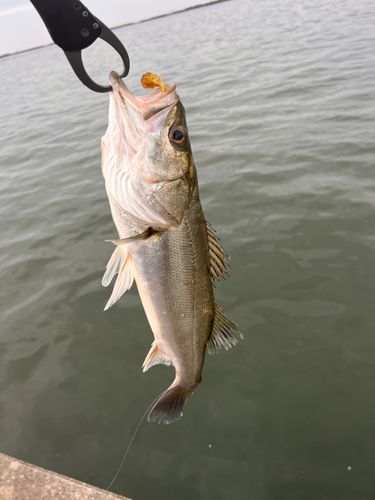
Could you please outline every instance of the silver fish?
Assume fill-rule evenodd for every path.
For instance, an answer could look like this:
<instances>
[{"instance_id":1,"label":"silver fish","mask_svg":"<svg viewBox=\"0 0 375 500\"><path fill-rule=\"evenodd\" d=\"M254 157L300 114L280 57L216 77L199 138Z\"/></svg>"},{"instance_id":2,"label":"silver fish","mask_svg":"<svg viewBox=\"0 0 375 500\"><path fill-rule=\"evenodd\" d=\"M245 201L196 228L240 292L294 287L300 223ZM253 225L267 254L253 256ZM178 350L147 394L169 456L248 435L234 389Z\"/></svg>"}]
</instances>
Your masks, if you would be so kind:
<instances>
[{"instance_id":1,"label":"silver fish","mask_svg":"<svg viewBox=\"0 0 375 500\"><path fill-rule=\"evenodd\" d=\"M115 72L110 74L110 83L114 91L110 92L109 126L102 140L102 169L113 219L120 238L112 241L117 246L108 264L102 283L106 287L118 273L112 294L105 309L111 306L135 281L155 339L143 365L144 372L155 364L174 365L176 374L173 383L160 397L149 413L148 420L169 424L180 418L186 402L202 379L201 374L206 351L213 354L222 348L227 349L238 342L236 336L242 337L236 326L223 312L214 300L213 281L226 273L227 255L221 247L213 229L205 220L199 198L197 176L190 144L184 110L173 84L166 84L164 92L157 89L142 97L135 97Z\"/></svg>"}]
</instances>

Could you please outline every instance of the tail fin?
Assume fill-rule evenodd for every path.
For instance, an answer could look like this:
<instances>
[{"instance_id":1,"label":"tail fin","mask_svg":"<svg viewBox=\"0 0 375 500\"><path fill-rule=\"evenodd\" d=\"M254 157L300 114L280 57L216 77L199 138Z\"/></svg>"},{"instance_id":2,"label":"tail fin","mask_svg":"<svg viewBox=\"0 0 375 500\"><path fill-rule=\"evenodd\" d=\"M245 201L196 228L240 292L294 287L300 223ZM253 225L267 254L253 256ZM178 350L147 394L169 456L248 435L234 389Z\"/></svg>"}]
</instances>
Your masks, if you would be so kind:
<instances>
[{"instance_id":1,"label":"tail fin","mask_svg":"<svg viewBox=\"0 0 375 500\"><path fill-rule=\"evenodd\" d=\"M183 415L183 411L188 399L192 394L196 386L191 389L186 389L178 385L174 386L172 385L158 400L151 410L148 416L148 421L151 422L159 421L157 423L170 424L178 420Z\"/></svg>"}]
</instances>

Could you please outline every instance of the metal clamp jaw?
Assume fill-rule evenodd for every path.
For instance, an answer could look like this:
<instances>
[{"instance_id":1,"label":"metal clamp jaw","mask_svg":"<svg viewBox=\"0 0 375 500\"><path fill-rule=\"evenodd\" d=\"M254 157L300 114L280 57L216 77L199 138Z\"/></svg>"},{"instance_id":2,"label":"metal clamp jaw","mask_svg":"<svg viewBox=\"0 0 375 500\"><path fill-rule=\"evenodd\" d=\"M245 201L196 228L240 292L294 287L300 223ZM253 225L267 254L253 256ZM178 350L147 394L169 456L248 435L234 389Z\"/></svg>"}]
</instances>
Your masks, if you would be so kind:
<instances>
[{"instance_id":1,"label":"metal clamp jaw","mask_svg":"<svg viewBox=\"0 0 375 500\"><path fill-rule=\"evenodd\" d=\"M52 39L64 52L73 70L82 83L90 89L97 92L107 92L112 90L112 86L102 86L93 81L85 70L82 59L82 50L90 46L97 38L101 38L107 42L118 52L122 59L124 67L121 76L123 78L128 75L130 64L129 57L125 48L121 42L109 28L92 14L79 0L30 0L40 15L46 26L50 34Z\"/></svg>"}]
</instances>

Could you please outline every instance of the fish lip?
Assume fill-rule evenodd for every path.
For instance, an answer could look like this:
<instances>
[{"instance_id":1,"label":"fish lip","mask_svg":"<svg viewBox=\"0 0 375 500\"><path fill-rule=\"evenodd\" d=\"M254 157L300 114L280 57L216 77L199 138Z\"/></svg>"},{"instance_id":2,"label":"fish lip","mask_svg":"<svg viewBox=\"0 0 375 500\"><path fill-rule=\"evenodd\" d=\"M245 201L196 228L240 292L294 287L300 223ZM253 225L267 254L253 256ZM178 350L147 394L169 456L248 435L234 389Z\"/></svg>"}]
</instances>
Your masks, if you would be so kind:
<instances>
[{"instance_id":1,"label":"fish lip","mask_svg":"<svg viewBox=\"0 0 375 500\"><path fill-rule=\"evenodd\" d=\"M109 82L115 95L120 96L126 98L131 101L135 101L135 97L129 90L118 73L114 71L112 71L109 78Z\"/></svg>"}]
</instances>

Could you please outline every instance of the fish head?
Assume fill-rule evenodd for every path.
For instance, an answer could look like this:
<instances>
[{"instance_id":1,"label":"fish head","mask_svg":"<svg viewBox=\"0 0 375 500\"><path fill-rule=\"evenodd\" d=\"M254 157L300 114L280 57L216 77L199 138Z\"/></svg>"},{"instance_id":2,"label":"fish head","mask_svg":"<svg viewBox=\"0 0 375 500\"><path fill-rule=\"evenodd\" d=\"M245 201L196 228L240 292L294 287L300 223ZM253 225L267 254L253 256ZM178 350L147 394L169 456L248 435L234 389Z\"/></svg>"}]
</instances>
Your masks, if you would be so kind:
<instances>
[{"instance_id":1,"label":"fish head","mask_svg":"<svg viewBox=\"0 0 375 500\"><path fill-rule=\"evenodd\" d=\"M113 90L110 95L109 125L106 133L102 140L102 169L108 193L117 203L124 210L140 223L155 227L168 227L180 224L190 200L194 181L194 166L184 108L176 92L176 84L167 84L164 92L157 89L142 97L135 97L116 73L112 72L110 76L110 83Z\"/></svg>"}]
</instances>

